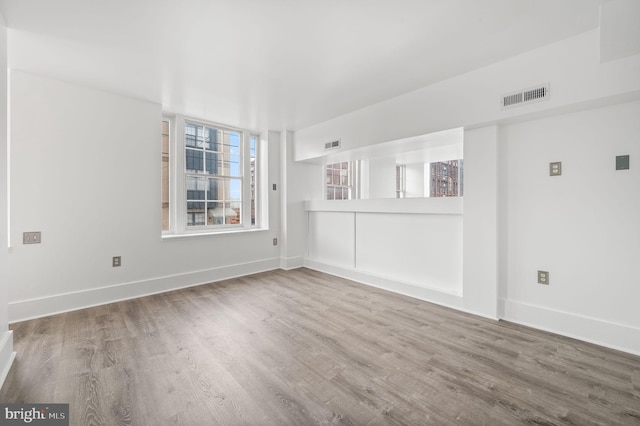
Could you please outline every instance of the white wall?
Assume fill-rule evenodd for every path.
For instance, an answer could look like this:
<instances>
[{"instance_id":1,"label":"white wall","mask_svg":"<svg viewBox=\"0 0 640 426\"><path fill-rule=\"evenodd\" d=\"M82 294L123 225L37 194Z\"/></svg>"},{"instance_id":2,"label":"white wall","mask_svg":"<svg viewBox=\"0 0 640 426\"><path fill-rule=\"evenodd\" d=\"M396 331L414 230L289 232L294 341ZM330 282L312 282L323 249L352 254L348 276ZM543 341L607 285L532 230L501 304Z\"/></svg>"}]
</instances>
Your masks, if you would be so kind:
<instances>
[{"instance_id":1,"label":"white wall","mask_svg":"<svg viewBox=\"0 0 640 426\"><path fill-rule=\"evenodd\" d=\"M394 157L378 157L376 158L372 158L368 161L369 165L368 183L369 193L369 198L373 199L384 198L396 198L396 161Z\"/></svg>"},{"instance_id":2,"label":"white wall","mask_svg":"<svg viewBox=\"0 0 640 426\"><path fill-rule=\"evenodd\" d=\"M429 196L430 192L429 193L430 186L428 177L429 173L429 163L414 163L412 164L406 164L405 171L406 193L406 197L422 197Z\"/></svg>"},{"instance_id":3,"label":"white wall","mask_svg":"<svg viewBox=\"0 0 640 426\"><path fill-rule=\"evenodd\" d=\"M507 267L503 271L505 288L502 294L506 318L580 338L640 353L640 287L637 282L640 275L640 151L640 101L504 126L500 133L500 152L506 173L502 181L507 221L501 221L507 238L501 252ZM631 170L615 171L615 156L627 154L631 157ZM549 177L548 163L562 161L562 176ZM550 286L536 284L537 270L550 271Z\"/></svg>"},{"instance_id":4,"label":"white wall","mask_svg":"<svg viewBox=\"0 0 640 426\"><path fill-rule=\"evenodd\" d=\"M130 98L40 76L14 71L11 80L11 247L9 257L9 316L11 321L112 301L279 267L279 247L272 246L272 238L279 236L279 192L269 191L271 226L269 230L246 233L162 239L160 229L160 105ZM278 184L279 134L264 133L269 139L270 181ZM42 231L42 245L22 245L21 238L23 231ZM111 268L111 257L122 256L122 268Z\"/></svg>"},{"instance_id":5,"label":"white wall","mask_svg":"<svg viewBox=\"0 0 640 426\"><path fill-rule=\"evenodd\" d=\"M481 127L499 120L511 119L527 114L582 107L595 103L612 102L631 96L637 97L640 90L640 54L600 64L599 29L595 30L516 56L506 60L356 111L296 132L296 159L301 160L323 156L324 142L341 138L341 152L366 146L458 127ZM500 95L544 83L550 83L550 100L507 110L500 110Z\"/></svg>"},{"instance_id":6,"label":"white wall","mask_svg":"<svg viewBox=\"0 0 640 426\"><path fill-rule=\"evenodd\" d=\"M456 215L364 213L356 214L356 249L355 264L357 269L381 277L390 278L404 283L454 294L461 294L462 286L462 216Z\"/></svg>"},{"instance_id":7,"label":"white wall","mask_svg":"<svg viewBox=\"0 0 640 426\"><path fill-rule=\"evenodd\" d=\"M281 133L281 142L280 146L281 152L280 164L285 165L281 169L281 186L279 190L281 195L281 257L282 261L280 266L285 270L303 266L303 259L307 252L307 213L304 208L304 200L315 198L322 198L322 166L319 164L298 162L294 162L294 134L290 130Z\"/></svg>"},{"instance_id":8,"label":"white wall","mask_svg":"<svg viewBox=\"0 0 640 426\"><path fill-rule=\"evenodd\" d=\"M313 201L306 204L309 214L308 254L304 261L305 266L425 300L429 300L463 310L462 301L463 229L462 202L461 198L440 198L373 199L336 201Z\"/></svg>"},{"instance_id":9,"label":"white wall","mask_svg":"<svg viewBox=\"0 0 640 426\"><path fill-rule=\"evenodd\" d=\"M464 268L464 305L467 310L491 318L497 318L498 266L498 152L497 129L495 125L482 128L465 131L464 150L464 204L465 208L463 223L464 231L463 244Z\"/></svg>"},{"instance_id":10,"label":"white wall","mask_svg":"<svg viewBox=\"0 0 640 426\"><path fill-rule=\"evenodd\" d=\"M345 268L351 268L355 267L355 223L354 214L350 212L309 212L309 222L308 257L322 263Z\"/></svg>"},{"instance_id":11,"label":"white wall","mask_svg":"<svg viewBox=\"0 0 640 426\"><path fill-rule=\"evenodd\" d=\"M8 202L7 184L8 170L7 151L8 147L7 134L7 32L3 17L0 14L0 387L6 377L14 357L12 332L8 330L8 289L10 282L7 270L8 266L8 233L7 224Z\"/></svg>"}]
</instances>

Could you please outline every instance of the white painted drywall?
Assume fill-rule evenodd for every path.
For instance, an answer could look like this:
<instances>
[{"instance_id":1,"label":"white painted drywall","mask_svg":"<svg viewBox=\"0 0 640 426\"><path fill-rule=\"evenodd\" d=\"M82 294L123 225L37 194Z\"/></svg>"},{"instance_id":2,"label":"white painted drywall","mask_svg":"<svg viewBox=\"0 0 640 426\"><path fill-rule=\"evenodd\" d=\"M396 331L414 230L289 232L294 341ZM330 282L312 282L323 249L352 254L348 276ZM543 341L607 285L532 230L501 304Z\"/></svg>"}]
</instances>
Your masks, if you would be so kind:
<instances>
[{"instance_id":1,"label":"white painted drywall","mask_svg":"<svg viewBox=\"0 0 640 426\"><path fill-rule=\"evenodd\" d=\"M458 127L482 127L493 122L556 109L581 108L587 104L613 102L621 97L640 96L640 54L601 64L600 57L599 31L596 29L456 77L359 110L313 126L296 131L296 160L308 159L323 156L323 141L340 138L342 142L341 151L346 151L366 146ZM550 82L551 95L548 100L506 110L500 110L500 95Z\"/></svg>"},{"instance_id":2,"label":"white painted drywall","mask_svg":"<svg viewBox=\"0 0 640 426\"><path fill-rule=\"evenodd\" d=\"M160 105L14 70L11 80L11 249L8 268L10 321L176 288L279 267L279 247L272 245L272 238L279 236L279 200L277 191L269 191L271 227L267 230L242 233L162 239L160 229ZM279 183L279 134L265 133L269 147L269 182ZM20 238L23 231L42 231L42 245L23 245ZM111 268L111 256L122 256L122 268Z\"/></svg>"},{"instance_id":3,"label":"white painted drywall","mask_svg":"<svg viewBox=\"0 0 640 426\"><path fill-rule=\"evenodd\" d=\"M638 20L640 16L640 2L636 0L616 0L612 1L602 2L600 9L600 41L601 53L600 58L602 62L605 62L640 53L640 25L638 25Z\"/></svg>"},{"instance_id":4,"label":"white painted drywall","mask_svg":"<svg viewBox=\"0 0 640 426\"><path fill-rule=\"evenodd\" d=\"M491 318L497 318L498 260L498 221L497 216L498 208L498 175L497 126L488 127L465 131L464 142L464 215L463 223L464 235L463 240L464 266L463 270L464 280L464 305L467 310Z\"/></svg>"},{"instance_id":5,"label":"white painted drywall","mask_svg":"<svg viewBox=\"0 0 640 426\"><path fill-rule=\"evenodd\" d=\"M398 214L374 213L356 213L356 269L361 271L420 287L457 294L461 294L462 288L462 215Z\"/></svg>"},{"instance_id":6,"label":"white painted drywall","mask_svg":"<svg viewBox=\"0 0 640 426\"><path fill-rule=\"evenodd\" d=\"M383 157L373 158L369 160L369 181L368 185L369 191L369 198L373 199L394 198L396 197L395 187L396 183L396 164L395 157Z\"/></svg>"},{"instance_id":7,"label":"white painted drywall","mask_svg":"<svg viewBox=\"0 0 640 426\"><path fill-rule=\"evenodd\" d=\"M8 176L8 166L7 151L8 147L7 130L7 32L2 15L0 15L0 385L1 387L8 372L14 357L12 332L8 331L8 296L9 276L7 271L8 265L8 230L7 226L8 202L7 182Z\"/></svg>"},{"instance_id":8,"label":"white painted drywall","mask_svg":"<svg viewBox=\"0 0 640 426\"><path fill-rule=\"evenodd\" d=\"M419 197L429 197L429 185L425 186L426 177L425 172L428 176L428 164L422 163L405 164L405 174L406 192L405 196L408 198Z\"/></svg>"},{"instance_id":9,"label":"white painted drywall","mask_svg":"<svg viewBox=\"0 0 640 426\"><path fill-rule=\"evenodd\" d=\"M506 235L501 261L506 262L505 317L557 332L640 353L640 315L638 311L640 266L640 168L640 101L594 109L504 126L500 133L500 154L506 173L501 182L504 187L506 220L500 220ZM615 171L616 155L631 155L631 169L623 171ZM536 270L550 271L550 286L536 284ZM562 161L562 176L549 177L549 162Z\"/></svg>"},{"instance_id":10,"label":"white painted drywall","mask_svg":"<svg viewBox=\"0 0 640 426\"><path fill-rule=\"evenodd\" d=\"M353 268L355 261L355 214L351 212L308 212L308 257L322 263L349 268Z\"/></svg>"},{"instance_id":11,"label":"white painted drywall","mask_svg":"<svg viewBox=\"0 0 640 426\"><path fill-rule=\"evenodd\" d=\"M281 135L281 155L280 164L285 165L281 169L281 186L279 190L281 199L281 257L282 261L281 266L284 270L303 266L303 259L307 252L307 213L304 208L304 200L315 198L322 198L322 168L321 164L298 162L293 162L294 134L290 131L283 131Z\"/></svg>"}]
</instances>

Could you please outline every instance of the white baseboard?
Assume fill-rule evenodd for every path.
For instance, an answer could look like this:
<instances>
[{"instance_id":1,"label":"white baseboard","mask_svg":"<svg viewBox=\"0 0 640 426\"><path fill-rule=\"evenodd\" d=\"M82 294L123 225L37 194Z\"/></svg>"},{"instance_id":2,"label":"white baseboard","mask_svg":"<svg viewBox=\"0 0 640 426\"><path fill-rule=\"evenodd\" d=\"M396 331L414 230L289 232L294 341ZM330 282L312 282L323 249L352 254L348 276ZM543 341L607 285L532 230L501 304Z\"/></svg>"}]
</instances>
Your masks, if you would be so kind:
<instances>
[{"instance_id":1,"label":"white baseboard","mask_svg":"<svg viewBox=\"0 0 640 426\"><path fill-rule=\"evenodd\" d=\"M280 268L280 258L274 258L247 263L238 264L191 272L108 286L26 300L22 300L9 303L9 323L17 322L85 308L164 292L219 281Z\"/></svg>"},{"instance_id":2,"label":"white baseboard","mask_svg":"<svg viewBox=\"0 0 640 426\"><path fill-rule=\"evenodd\" d=\"M16 354L13 350L13 330L8 330L3 333L2 339L1 337L0 342L0 387L2 386L6 378L14 359L15 359Z\"/></svg>"},{"instance_id":3,"label":"white baseboard","mask_svg":"<svg viewBox=\"0 0 640 426\"><path fill-rule=\"evenodd\" d=\"M337 276L378 288L390 291L411 297L447 307L466 312L463 307L463 300L462 295L458 293L423 287L408 283L405 283L354 269L331 265L305 258L304 261L304 267Z\"/></svg>"},{"instance_id":4,"label":"white baseboard","mask_svg":"<svg viewBox=\"0 0 640 426\"><path fill-rule=\"evenodd\" d=\"M506 299L500 299L499 304L503 319L516 323L596 344L640 356L640 328L589 317Z\"/></svg>"},{"instance_id":5,"label":"white baseboard","mask_svg":"<svg viewBox=\"0 0 640 426\"><path fill-rule=\"evenodd\" d=\"M302 256L286 258L281 258L281 261L280 268L284 270L290 270L300 268L304 266L304 260Z\"/></svg>"}]
</instances>

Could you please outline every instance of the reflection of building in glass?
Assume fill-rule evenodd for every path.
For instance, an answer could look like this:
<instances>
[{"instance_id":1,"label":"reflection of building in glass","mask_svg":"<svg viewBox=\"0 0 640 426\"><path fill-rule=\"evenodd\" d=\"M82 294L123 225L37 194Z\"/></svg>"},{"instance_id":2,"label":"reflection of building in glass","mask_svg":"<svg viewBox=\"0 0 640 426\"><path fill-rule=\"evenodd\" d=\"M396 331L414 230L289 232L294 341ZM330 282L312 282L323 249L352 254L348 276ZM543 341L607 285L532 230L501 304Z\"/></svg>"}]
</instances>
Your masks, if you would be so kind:
<instances>
[{"instance_id":1,"label":"reflection of building in glass","mask_svg":"<svg viewBox=\"0 0 640 426\"><path fill-rule=\"evenodd\" d=\"M256 225L256 205L257 201L256 194L256 186L257 182L256 169L257 147L258 137L255 135L250 135L250 144L249 148L250 154L250 180L251 220L251 225Z\"/></svg>"},{"instance_id":2,"label":"reflection of building in glass","mask_svg":"<svg viewBox=\"0 0 640 426\"><path fill-rule=\"evenodd\" d=\"M161 127L161 160L162 158L161 167L161 192L162 214L162 230L164 231L169 230L170 226L169 217L170 219L169 200L169 177L170 179L169 170L169 135L170 125L168 121L164 120L163 119Z\"/></svg>"},{"instance_id":3,"label":"reflection of building in glass","mask_svg":"<svg viewBox=\"0 0 640 426\"><path fill-rule=\"evenodd\" d=\"M185 127L185 172L187 199L187 226L221 225L226 224L241 224L241 200L242 178L241 155L240 147L242 136L240 132L215 128L188 123Z\"/></svg>"},{"instance_id":4,"label":"reflection of building in glass","mask_svg":"<svg viewBox=\"0 0 640 426\"><path fill-rule=\"evenodd\" d=\"M406 165L398 164L396 167L396 198L406 198Z\"/></svg>"},{"instance_id":5,"label":"reflection of building in glass","mask_svg":"<svg viewBox=\"0 0 640 426\"><path fill-rule=\"evenodd\" d=\"M463 159L430 163L430 177L431 181L430 192L430 197L454 197L463 195Z\"/></svg>"},{"instance_id":6,"label":"reflection of building in glass","mask_svg":"<svg viewBox=\"0 0 640 426\"><path fill-rule=\"evenodd\" d=\"M352 169L351 162L340 162L342 163L327 164L325 168L326 178L326 200L344 200L351 199L353 194L352 192L353 184Z\"/></svg>"}]
</instances>

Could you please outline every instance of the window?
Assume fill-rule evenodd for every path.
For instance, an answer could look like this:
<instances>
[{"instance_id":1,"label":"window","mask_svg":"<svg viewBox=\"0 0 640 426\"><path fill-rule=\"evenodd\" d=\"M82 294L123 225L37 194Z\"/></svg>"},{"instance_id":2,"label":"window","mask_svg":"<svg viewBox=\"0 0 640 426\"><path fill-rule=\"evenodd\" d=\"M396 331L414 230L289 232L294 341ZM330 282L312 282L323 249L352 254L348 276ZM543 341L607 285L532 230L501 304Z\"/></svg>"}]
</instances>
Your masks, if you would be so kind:
<instances>
[{"instance_id":1,"label":"window","mask_svg":"<svg viewBox=\"0 0 640 426\"><path fill-rule=\"evenodd\" d=\"M257 221L256 220L257 196L257 162L257 148L259 139L257 135L250 135L249 151L250 171L250 211L251 225L256 225Z\"/></svg>"},{"instance_id":2,"label":"window","mask_svg":"<svg viewBox=\"0 0 640 426\"><path fill-rule=\"evenodd\" d=\"M430 197L454 197L463 195L463 159L430 163Z\"/></svg>"},{"instance_id":3,"label":"window","mask_svg":"<svg viewBox=\"0 0 640 426\"><path fill-rule=\"evenodd\" d=\"M161 194L162 230L167 232L170 228L170 202L169 183L170 178L169 173L169 158L170 122L167 120L163 120L161 124Z\"/></svg>"},{"instance_id":4,"label":"window","mask_svg":"<svg viewBox=\"0 0 640 426\"><path fill-rule=\"evenodd\" d=\"M229 225L242 223L242 190L243 182L241 149L242 141L242 132L212 127L186 122L185 127L185 169L187 213L186 218L187 227L211 225Z\"/></svg>"},{"instance_id":5,"label":"window","mask_svg":"<svg viewBox=\"0 0 640 426\"><path fill-rule=\"evenodd\" d=\"M325 168L326 198L328 200L345 200L355 198L354 183L355 179L354 167L352 162L339 162L341 163L327 164Z\"/></svg>"},{"instance_id":6,"label":"window","mask_svg":"<svg viewBox=\"0 0 640 426\"><path fill-rule=\"evenodd\" d=\"M246 228L259 226L259 160L260 137L247 131L184 118L180 116L176 116L163 120L163 171L162 176L163 200L163 232L177 234L195 232L222 230L229 228ZM175 158L176 164L171 169L181 171L174 176L170 175L169 161ZM172 124L178 130L170 134L168 130ZM171 159L169 153L173 145L175 155ZM169 184L175 184L175 191L169 191ZM175 135L176 143L170 141L171 135Z\"/></svg>"}]
</instances>

